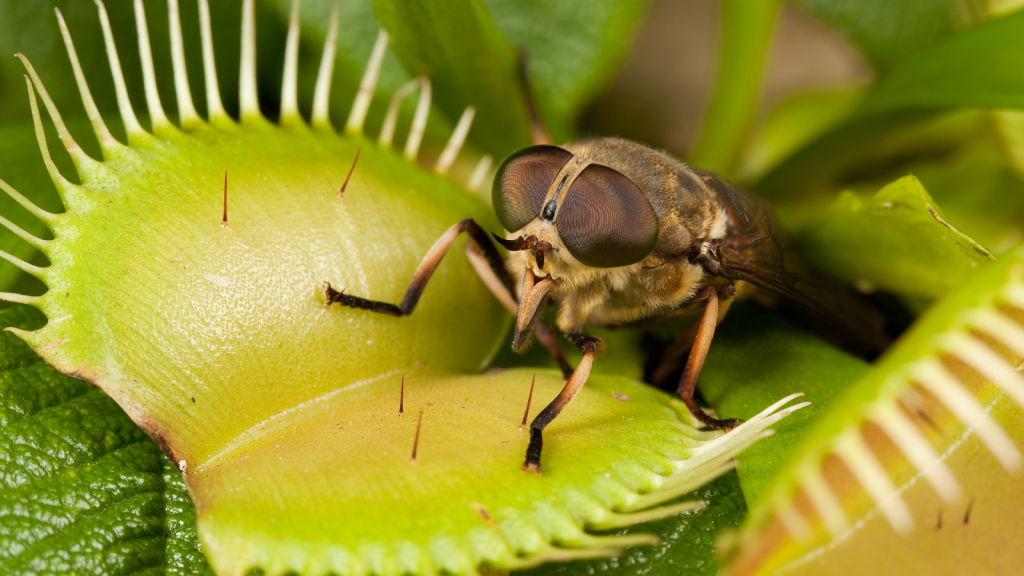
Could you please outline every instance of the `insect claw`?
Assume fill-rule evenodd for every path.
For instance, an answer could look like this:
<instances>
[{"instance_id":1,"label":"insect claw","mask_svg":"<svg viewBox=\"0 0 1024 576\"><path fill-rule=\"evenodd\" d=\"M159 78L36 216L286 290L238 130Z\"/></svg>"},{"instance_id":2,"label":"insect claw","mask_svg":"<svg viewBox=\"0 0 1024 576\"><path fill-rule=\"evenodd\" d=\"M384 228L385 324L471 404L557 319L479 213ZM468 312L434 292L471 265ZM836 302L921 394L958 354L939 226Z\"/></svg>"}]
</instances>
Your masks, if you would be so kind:
<instances>
[{"instance_id":1,"label":"insect claw","mask_svg":"<svg viewBox=\"0 0 1024 576\"><path fill-rule=\"evenodd\" d=\"M336 291L331 287L330 283L325 281L323 284L322 290L325 301L325 307L328 307L339 300L346 290Z\"/></svg>"},{"instance_id":2,"label":"insect claw","mask_svg":"<svg viewBox=\"0 0 1024 576\"><path fill-rule=\"evenodd\" d=\"M532 471L535 475L540 476L542 475L542 471L540 465L537 463L529 462L531 463L524 464L521 469L521 472L526 473Z\"/></svg>"}]
</instances>

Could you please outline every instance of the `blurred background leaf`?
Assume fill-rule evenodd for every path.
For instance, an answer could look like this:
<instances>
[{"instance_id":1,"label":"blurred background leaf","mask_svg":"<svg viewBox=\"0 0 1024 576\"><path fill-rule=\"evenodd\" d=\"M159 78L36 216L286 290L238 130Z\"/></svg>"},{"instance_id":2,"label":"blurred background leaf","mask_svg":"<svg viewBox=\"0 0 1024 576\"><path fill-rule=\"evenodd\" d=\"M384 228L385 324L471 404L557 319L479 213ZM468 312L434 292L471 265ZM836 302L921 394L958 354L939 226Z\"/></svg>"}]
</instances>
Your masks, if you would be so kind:
<instances>
[{"instance_id":1,"label":"blurred background leaf","mask_svg":"<svg viewBox=\"0 0 1024 576\"><path fill-rule=\"evenodd\" d=\"M947 222L938 206L916 177L906 176L886 186L872 196L864 199L852 192L842 192L827 209L812 212L795 232L803 254L820 270L868 292L879 290L896 294L935 299L960 285L972 268L994 258L988 251Z\"/></svg>"},{"instance_id":2,"label":"blurred background leaf","mask_svg":"<svg viewBox=\"0 0 1024 576\"><path fill-rule=\"evenodd\" d=\"M731 177L760 97L760 88L767 51L775 26L780 0L764 0L752 3L744 0L722 0L721 5L719 51L716 81L703 117L703 125L687 161L697 166Z\"/></svg>"},{"instance_id":3,"label":"blurred background leaf","mask_svg":"<svg viewBox=\"0 0 1024 576\"><path fill-rule=\"evenodd\" d=\"M923 126L927 128L935 113L943 109L965 107L990 108L1024 108L1024 79L1011 71L1024 68L1024 56L1012 48L1024 32L1024 12L1017 12L988 22L940 41L926 52L905 60L883 77L844 121L790 156L761 178L754 187L759 192L772 198L791 198L810 188L825 188L859 165L874 163L877 171L879 143L901 130L918 130ZM950 123L941 127L948 132L941 141L959 143L969 136L963 126ZM921 138L932 150L936 148L933 138ZM905 148L901 157L909 157Z\"/></svg>"},{"instance_id":4,"label":"blurred background leaf","mask_svg":"<svg viewBox=\"0 0 1024 576\"><path fill-rule=\"evenodd\" d=\"M965 26L976 17L972 3L953 0L860 0L853 2L841 0L795 0L795 4L813 16L834 27L859 46L874 65L881 69L886 69L906 58L920 52L944 37Z\"/></svg>"}]
</instances>

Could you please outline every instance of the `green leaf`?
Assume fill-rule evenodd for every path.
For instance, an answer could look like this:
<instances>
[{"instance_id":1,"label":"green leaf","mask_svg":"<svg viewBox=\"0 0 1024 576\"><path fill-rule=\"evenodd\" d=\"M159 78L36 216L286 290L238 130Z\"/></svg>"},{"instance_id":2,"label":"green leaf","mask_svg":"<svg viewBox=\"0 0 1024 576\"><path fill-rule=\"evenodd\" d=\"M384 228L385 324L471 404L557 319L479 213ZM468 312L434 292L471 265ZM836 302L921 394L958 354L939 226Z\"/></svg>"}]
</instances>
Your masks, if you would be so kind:
<instances>
[{"instance_id":1,"label":"green leaf","mask_svg":"<svg viewBox=\"0 0 1024 576\"><path fill-rule=\"evenodd\" d=\"M756 306L744 303L734 306L718 328L700 377L699 390L722 418L749 419L763 409L764 403L800 391L811 405L776 425L774 435L752 447L739 456L739 478L748 507L758 504L764 496L765 488L779 471L798 442L818 417L832 405L840 394L867 370L867 364L792 326Z\"/></svg>"},{"instance_id":2,"label":"green leaf","mask_svg":"<svg viewBox=\"0 0 1024 576\"><path fill-rule=\"evenodd\" d=\"M921 51L954 32L960 23L957 18L971 5L953 0L859 0L855 1L835 0L795 0L796 4L802 9L845 34L862 49L868 58L878 67L887 68L908 57Z\"/></svg>"},{"instance_id":3,"label":"green leaf","mask_svg":"<svg viewBox=\"0 0 1024 576\"><path fill-rule=\"evenodd\" d=\"M1024 189L1024 176L1016 167L1009 164L1005 154L990 137L971 140L951 154L941 159L927 159L910 167L912 172L921 182L938 204L950 222L954 222L961 231L997 254L1004 252L1024 236L1024 194L1018 192ZM995 113L1000 117L1010 113Z\"/></svg>"},{"instance_id":4,"label":"green leaf","mask_svg":"<svg viewBox=\"0 0 1024 576\"><path fill-rule=\"evenodd\" d=\"M43 362L33 351L10 333L0 334L0 572L7 574L101 574L114 576L140 573L185 576L211 573L200 550L195 529L195 511L178 473L150 440L107 395L87 382L61 375ZM0 324L27 327L43 321L37 311L23 307L0 310Z\"/></svg>"},{"instance_id":5,"label":"green leaf","mask_svg":"<svg viewBox=\"0 0 1024 576\"><path fill-rule=\"evenodd\" d=\"M1011 108L1024 109L1024 78L1015 72L1024 68L1024 54L1018 49L1020 38L1024 36L1024 10L988 22L944 40L923 53L902 63L883 79L866 97L859 112L861 116L875 115L893 110L951 107Z\"/></svg>"},{"instance_id":6,"label":"green leaf","mask_svg":"<svg viewBox=\"0 0 1024 576\"><path fill-rule=\"evenodd\" d=\"M406 68L414 75L424 75L431 79L435 103L450 118L458 119L466 107L475 106L476 112L472 137L484 148L499 158L529 144L529 120L523 93L518 80L514 48L499 30L481 0L456 0L442 3L419 0L412 2L393 0L374 0L373 4L377 17L391 35L391 46Z\"/></svg>"},{"instance_id":7,"label":"green leaf","mask_svg":"<svg viewBox=\"0 0 1024 576\"><path fill-rule=\"evenodd\" d=\"M823 271L867 291L880 290L906 296L937 298L959 286L972 268L978 264L992 259L991 254L948 222L917 178L908 175L887 186L867 201L850 192L843 192L829 208L806 216L804 224L795 230L796 238L808 260Z\"/></svg>"},{"instance_id":8,"label":"green leaf","mask_svg":"<svg viewBox=\"0 0 1024 576\"><path fill-rule=\"evenodd\" d=\"M908 149L892 146L891 135L949 108L1024 108L1024 77L1014 72L1024 68L1024 55L1017 48L1024 31L1024 11L998 18L942 40L927 50L901 63L882 78L847 119L776 166L756 184L756 190L763 195L777 197L798 195L809 186L817 186L828 177L849 169L856 163L874 170L881 164L907 158ZM961 130L946 125L945 133L927 148L938 149Z\"/></svg>"},{"instance_id":9,"label":"green leaf","mask_svg":"<svg viewBox=\"0 0 1024 576\"><path fill-rule=\"evenodd\" d=\"M737 181L746 182L755 181L794 153L846 120L861 98L860 89L801 93L790 96L778 103L761 123L745 148L736 177Z\"/></svg>"},{"instance_id":10,"label":"green leaf","mask_svg":"<svg viewBox=\"0 0 1024 576\"><path fill-rule=\"evenodd\" d=\"M571 140L576 135L575 124L581 111L608 82L626 55L650 0L590 0L582 4L575 0L482 0L490 12L496 25L514 46L522 47L526 53L531 86L543 121L556 143Z\"/></svg>"}]
</instances>

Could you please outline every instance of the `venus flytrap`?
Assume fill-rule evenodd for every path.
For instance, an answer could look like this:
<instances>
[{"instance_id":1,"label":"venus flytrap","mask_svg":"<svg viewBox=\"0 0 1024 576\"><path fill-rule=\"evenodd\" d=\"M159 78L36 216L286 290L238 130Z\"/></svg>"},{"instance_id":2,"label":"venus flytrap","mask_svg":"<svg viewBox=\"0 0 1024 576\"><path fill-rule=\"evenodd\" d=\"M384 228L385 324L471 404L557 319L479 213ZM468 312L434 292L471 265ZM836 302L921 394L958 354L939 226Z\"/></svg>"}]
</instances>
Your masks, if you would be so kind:
<instances>
[{"instance_id":1,"label":"venus flytrap","mask_svg":"<svg viewBox=\"0 0 1024 576\"><path fill-rule=\"evenodd\" d=\"M319 289L324 281L383 299L397 300L419 258L443 229L467 216L498 230L488 207L444 177L470 130L474 108L465 111L432 174L415 164L430 109L431 82L418 78L419 102L401 157L391 150L395 120L374 144L362 131L388 40L381 32L342 135L327 120L336 20L331 21L309 124L297 107L298 9L291 10L279 125L264 119L256 94L254 1L244 2L239 121L231 119L220 102L207 0L199 0L208 118L196 114L186 75L177 2L169 2L174 86L182 123L173 125L161 106L141 0L135 0L139 45L151 130L144 129L131 105L104 6L98 4L127 145L114 139L93 102L67 27L57 14L82 99L103 153L103 162L87 156L73 139L27 58L29 96L43 159L67 209L58 215L43 211L5 184L2 188L51 229L53 240L38 239L3 219L1 223L45 254L51 265L41 268L5 254L4 258L45 283L49 290L39 297L5 292L0 299L38 307L49 319L38 331L10 328L54 368L99 385L153 438L182 474L198 511L198 531L213 568L220 574L243 574L256 567L270 574L472 574L482 567L520 568L545 562L614 554L627 546L655 543L650 535L606 536L597 532L697 510L701 503L675 500L730 470L736 453L771 433L770 425L805 405L788 396L730 433L698 431L680 403L628 379L595 376L562 420L545 456L551 463L542 479L516 470L528 436L518 427L533 371L467 376L488 366L509 321L464 259L452 257L439 268L416 314L406 320L326 307ZM58 171L46 146L36 93L74 162L81 184L74 184ZM537 399L552 398L563 383L554 373L539 372L535 381ZM481 186L489 161L485 156L469 188Z\"/></svg>"},{"instance_id":2,"label":"venus flytrap","mask_svg":"<svg viewBox=\"0 0 1024 576\"><path fill-rule=\"evenodd\" d=\"M742 535L732 543L742 545L729 573L813 573L814 559L863 534L861 541L874 542L896 531L905 550L904 560L924 570L930 568L929 548L945 537L947 545L989 546L990 538L1013 525L1017 515L1006 490L1019 490L1024 462L1020 413L1024 407L1024 377L1020 372L1024 351L1024 247L1016 246L993 263L980 267L966 284L940 301L809 429L750 516ZM950 510L947 524L968 526L975 497L984 496L989 518L968 535L943 530L943 510ZM987 568L999 572L1013 565L1012 555L994 553ZM853 551L866 544L849 544ZM832 567L843 564L832 557Z\"/></svg>"}]
</instances>

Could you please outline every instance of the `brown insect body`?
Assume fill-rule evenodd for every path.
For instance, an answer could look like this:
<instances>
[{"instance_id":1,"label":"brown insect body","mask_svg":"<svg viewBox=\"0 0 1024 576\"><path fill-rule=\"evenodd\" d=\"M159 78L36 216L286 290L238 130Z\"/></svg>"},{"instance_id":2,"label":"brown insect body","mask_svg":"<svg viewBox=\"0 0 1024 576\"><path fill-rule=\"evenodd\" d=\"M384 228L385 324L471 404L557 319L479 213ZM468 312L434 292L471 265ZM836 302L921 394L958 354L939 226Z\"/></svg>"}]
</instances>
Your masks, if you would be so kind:
<instances>
[{"instance_id":1,"label":"brown insect body","mask_svg":"<svg viewBox=\"0 0 1024 576\"><path fill-rule=\"evenodd\" d=\"M551 245L544 258L544 267L539 266L533 250L511 252L507 267L514 278L522 279L528 268L537 277L551 277L559 283L549 292L559 309L557 325L564 332L579 332L585 323L604 326L614 326L646 319L667 317L685 311L685 305L709 279L702 266L692 262L687 256L698 239L721 239L726 235L727 214L699 177L682 163L662 153L633 142L616 138L601 138L577 142L563 147L574 155L580 165L598 164L614 169L636 184L652 208L658 223L657 239L650 254L639 262L624 266L605 268L591 267L581 263L567 250L558 233L556 212L555 221L546 220L540 215L525 227L509 234L509 239L533 236ZM563 202L571 191L561 197ZM563 187L571 188L571 181Z\"/></svg>"},{"instance_id":2,"label":"brown insect body","mask_svg":"<svg viewBox=\"0 0 1024 576\"><path fill-rule=\"evenodd\" d=\"M566 247L559 234L559 210L548 220L542 213L525 226L508 234L509 239L525 238L531 246L546 245L542 266L536 257L536 248L512 252L506 264L511 274L521 282L528 270L536 278L550 277L558 283L548 293L558 308L557 325L564 333L580 332L584 325L615 326L691 314L705 305L693 298L703 286L723 286L745 282L787 296L845 329L858 332L848 337L856 347L874 349L880 345L863 341L878 340L880 318L877 313L841 288L815 275L799 256L766 204L708 172L694 169L664 153L629 140L607 137L579 141L561 147L574 155L552 183L544 202L565 203L573 192L573 179L591 164L611 168L637 186L657 218L657 238L649 254L637 263L613 267L591 267L580 262ZM561 177L569 175L556 199L555 192Z\"/></svg>"},{"instance_id":3,"label":"brown insect body","mask_svg":"<svg viewBox=\"0 0 1024 576\"><path fill-rule=\"evenodd\" d=\"M830 324L854 347L876 351L885 345L879 314L849 291L814 274L801 260L768 206L710 173L694 169L661 152L627 140L596 137L559 147L541 144L517 152L503 162L494 180L493 197L495 212L509 234L507 238L495 237L511 254L504 261L483 228L470 217L452 226L434 243L417 268L400 305L344 294L324 284L325 302L401 317L412 314L434 270L460 233L467 233L466 254L484 283L517 319L512 348L522 350L534 333L551 353L568 379L562 391L533 419L523 469L539 473L544 430L571 402L585 384L596 356L604 350L604 342L583 332L585 324L614 326L668 318L701 310L700 319L670 348L652 378L658 384L676 368L673 363L690 350L677 392L697 421L713 428L731 429L740 422L710 417L694 400L695 385L716 328L740 286L749 284L787 297ZM575 369L567 362L549 328L540 320L549 299L558 306L557 325L584 355Z\"/></svg>"}]
</instances>

